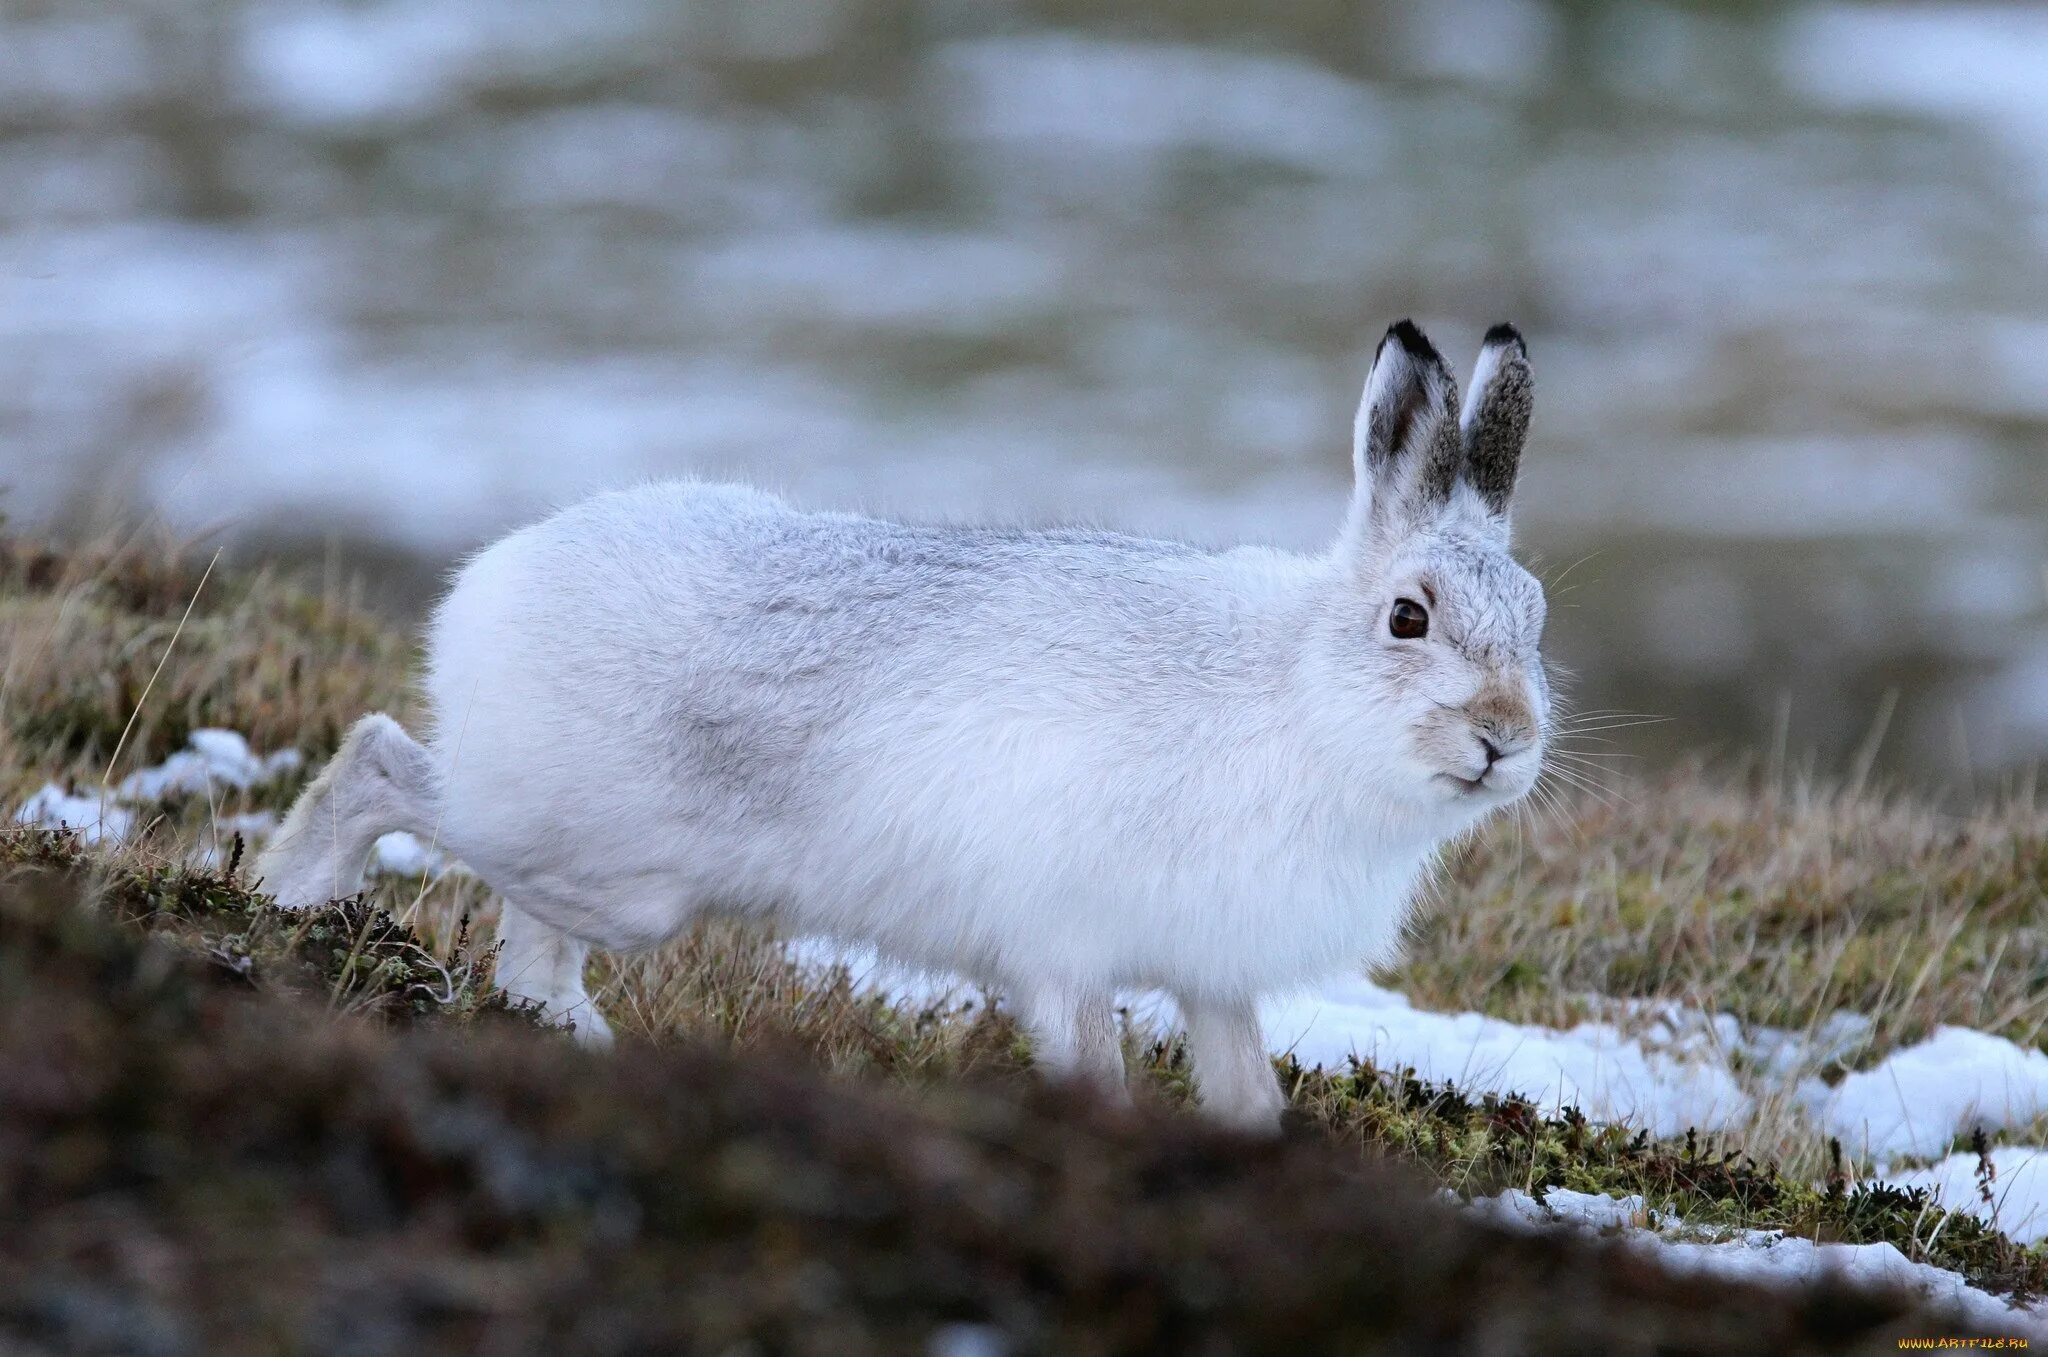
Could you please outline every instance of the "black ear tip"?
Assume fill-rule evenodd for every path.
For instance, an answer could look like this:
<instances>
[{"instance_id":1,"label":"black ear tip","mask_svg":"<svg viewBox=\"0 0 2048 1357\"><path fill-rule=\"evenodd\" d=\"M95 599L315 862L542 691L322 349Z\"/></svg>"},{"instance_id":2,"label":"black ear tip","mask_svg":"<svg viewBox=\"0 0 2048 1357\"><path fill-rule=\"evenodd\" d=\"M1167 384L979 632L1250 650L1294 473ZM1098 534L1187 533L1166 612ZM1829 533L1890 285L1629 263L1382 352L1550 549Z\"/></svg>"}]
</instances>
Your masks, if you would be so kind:
<instances>
[{"instance_id":1,"label":"black ear tip","mask_svg":"<svg viewBox=\"0 0 2048 1357\"><path fill-rule=\"evenodd\" d=\"M1382 346L1389 341L1398 343L1405 353L1415 358L1432 362L1441 362L1436 349L1412 320L1404 318L1391 326L1382 342Z\"/></svg>"},{"instance_id":2,"label":"black ear tip","mask_svg":"<svg viewBox=\"0 0 2048 1357\"><path fill-rule=\"evenodd\" d=\"M1483 347L1510 345L1519 350L1526 352L1526 344L1518 330L1511 324L1503 322L1495 325L1486 332L1483 341Z\"/></svg>"}]
</instances>

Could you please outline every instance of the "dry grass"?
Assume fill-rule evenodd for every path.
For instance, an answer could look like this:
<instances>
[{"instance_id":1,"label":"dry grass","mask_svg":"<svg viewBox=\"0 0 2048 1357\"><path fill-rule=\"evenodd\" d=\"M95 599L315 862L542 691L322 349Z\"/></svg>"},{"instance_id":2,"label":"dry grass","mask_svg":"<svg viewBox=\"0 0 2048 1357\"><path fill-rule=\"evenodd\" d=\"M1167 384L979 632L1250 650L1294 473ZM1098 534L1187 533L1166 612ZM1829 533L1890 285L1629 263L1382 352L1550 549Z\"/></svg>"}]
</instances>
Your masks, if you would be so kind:
<instances>
[{"instance_id":1,"label":"dry grass","mask_svg":"<svg viewBox=\"0 0 2048 1357\"><path fill-rule=\"evenodd\" d=\"M1951 815L1904 794L1852 793L1819 782L1775 787L1759 774L1712 777L1692 769L1654 781L1623 785L1613 805L1582 798L1546 820L1493 832L1454 856L1439 906L1423 922L1398 977L1401 988L1434 1006L1477 1007L1531 1021L1564 1021L1590 995L1669 998L1733 1012L1746 1021L1795 1028L1842 1007L1873 1016L1885 1044L1918 1038L1939 1024L1957 1022L2036 1044L2048 1019L2048 919L2048 810L2027 787Z\"/></svg>"},{"instance_id":2,"label":"dry grass","mask_svg":"<svg viewBox=\"0 0 2048 1357\"><path fill-rule=\"evenodd\" d=\"M404 710L412 644L341 585L288 581L269 571L207 570L212 556L137 534L66 552L0 537L0 795L13 804L50 779L88 788L163 758L183 745L190 730L214 725L239 730L259 749L298 747L317 755L332 750L353 718L368 709Z\"/></svg>"},{"instance_id":3,"label":"dry grass","mask_svg":"<svg viewBox=\"0 0 2048 1357\"><path fill-rule=\"evenodd\" d=\"M1458 849L1393 983L1425 1008L1474 1009L1517 1020L1563 1025L1589 1016L1643 1022L1624 1000L1664 1000L1797 1030L1847 1008L1875 1020L1868 1060L1945 1022L1980 1027L2038 1046L2048 1019L2048 814L2029 786L1955 810L1906 793L1698 767L1565 796ZM116 775L171 753L196 726L242 730L259 749L298 747L317 766L357 715L374 706L404 712L411 643L335 584L220 568L199 590L208 557L145 541L66 554L0 540L0 794L13 803L48 779L93 787L129 728ZM907 1078L1019 1066L1025 1055L1008 1021L974 1004L928 1013L901 1013L854 992L842 976L820 983L759 936L715 927L650 954L604 960L596 978L606 1014L621 1031L656 1041L679 1032L713 1032L741 1043L797 1041L834 1069L884 1071ZM435 883L382 879L375 900L444 938L463 916L488 927L494 905L476 883L454 876ZM288 784L206 803L166 803L128 861L179 859L225 815L283 804ZM1824 1171L1824 1141L1789 1106L1767 1099L1745 1142L1809 1179ZM1170 1051L1153 1052L1134 1039L1169 1093L1178 1079Z\"/></svg>"}]
</instances>

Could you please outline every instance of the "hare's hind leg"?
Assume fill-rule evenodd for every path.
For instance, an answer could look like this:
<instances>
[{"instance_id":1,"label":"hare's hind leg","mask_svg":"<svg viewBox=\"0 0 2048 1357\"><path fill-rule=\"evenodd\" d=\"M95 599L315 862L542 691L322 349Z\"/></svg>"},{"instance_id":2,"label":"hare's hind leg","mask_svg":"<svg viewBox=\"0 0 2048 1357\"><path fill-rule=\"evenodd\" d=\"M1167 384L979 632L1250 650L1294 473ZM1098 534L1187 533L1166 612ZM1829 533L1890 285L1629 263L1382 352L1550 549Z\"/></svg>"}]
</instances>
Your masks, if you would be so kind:
<instances>
[{"instance_id":1,"label":"hare's hind leg","mask_svg":"<svg viewBox=\"0 0 2048 1357\"><path fill-rule=\"evenodd\" d=\"M1032 1036L1035 1062L1049 1077L1081 1079L1094 1086L1116 1103L1129 1101L1124 1053L1111 996L1107 991L1048 988L1022 994L1022 1015Z\"/></svg>"},{"instance_id":2,"label":"hare's hind leg","mask_svg":"<svg viewBox=\"0 0 2048 1357\"><path fill-rule=\"evenodd\" d=\"M1277 1132L1285 1100L1266 1049L1256 1006L1252 1001L1196 1001L1180 995L1179 1000L1187 1030L1189 1054L1203 1112L1213 1120L1244 1130L1266 1133Z\"/></svg>"},{"instance_id":3,"label":"hare's hind leg","mask_svg":"<svg viewBox=\"0 0 2048 1357\"><path fill-rule=\"evenodd\" d=\"M503 903L497 933L499 949L495 964L495 983L511 997L541 1005L545 1020L571 1028L577 1040L587 1045L609 1046L613 1034L585 990L583 974L589 950L588 944L562 930L544 922L507 900Z\"/></svg>"},{"instance_id":4,"label":"hare's hind leg","mask_svg":"<svg viewBox=\"0 0 2048 1357\"><path fill-rule=\"evenodd\" d=\"M357 722L332 760L296 802L254 866L254 874L281 907L301 908L354 894L362 885L366 860L377 838L399 829L430 837L440 817L442 798L440 775L429 753L388 716L373 713Z\"/></svg>"},{"instance_id":5,"label":"hare's hind leg","mask_svg":"<svg viewBox=\"0 0 2048 1357\"><path fill-rule=\"evenodd\" d=\"M295 804L255 866L255 875L282 907L302 908L349 895L361 889L367 857L379 836L400 829L431 838L440 826L444 801L440 774L429 753L387 716L371 714L357 723L336 755ZM573 1027L579 1040L600 1045L611 1041L609 1028L590 1001L581 977L589 946L506 901L499 925L498 984L514 997L542 1005L549 1020Z\"/></svg>"}]
</instances>

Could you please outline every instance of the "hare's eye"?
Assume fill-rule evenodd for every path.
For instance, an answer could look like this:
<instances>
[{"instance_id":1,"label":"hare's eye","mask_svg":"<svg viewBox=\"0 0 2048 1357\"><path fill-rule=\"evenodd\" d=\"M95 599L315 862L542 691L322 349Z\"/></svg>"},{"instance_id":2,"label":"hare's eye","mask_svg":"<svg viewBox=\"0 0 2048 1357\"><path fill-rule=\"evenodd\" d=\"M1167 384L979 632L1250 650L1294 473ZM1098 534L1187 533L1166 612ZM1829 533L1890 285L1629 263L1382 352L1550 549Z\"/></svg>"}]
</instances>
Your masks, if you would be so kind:
<instances>
[{"instance_id":1,"label":"hare's eye","mask_svg":"<svg viewBox=\"0 0 2048 1357\"><path fill-rule=\"evenodd\" d=\"M1396 639L1415 640L1426 637L1429 626L1429 614L1421 604L1411 599L1401 598L1396 601L1390 613L1389 630Z\"/></svg>"}]
</instances>

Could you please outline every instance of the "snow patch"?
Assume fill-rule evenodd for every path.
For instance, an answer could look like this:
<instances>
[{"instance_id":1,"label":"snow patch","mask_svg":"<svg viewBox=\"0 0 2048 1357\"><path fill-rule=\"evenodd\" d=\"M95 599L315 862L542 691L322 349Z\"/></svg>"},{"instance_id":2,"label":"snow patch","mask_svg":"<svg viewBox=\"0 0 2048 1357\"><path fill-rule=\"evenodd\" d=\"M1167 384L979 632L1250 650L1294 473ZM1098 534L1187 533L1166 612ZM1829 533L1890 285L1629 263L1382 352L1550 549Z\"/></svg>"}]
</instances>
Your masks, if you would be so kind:
<instances>
[{"instance_id":1,"label":"snow patch","mask_svg":"<svg viewBox=\"0 0 2048 1357\"><path fill-rule=\"evenodd\" d=\"M1988 1155L1994 1172L1989 1184L1990 1202L1986 1202L1978 1179L1979 1159L1975 1153L1954 1154L1929 1167L1891 1172L1883 1180L1900 1187L1927 1189L1942 1208L1982 1218L2020 1245L2030 1245L2048 1237L2048 1149L2032 1146L1999 1146Z\"/></svg>"},{"instance_id":2,"label":"snow patch","mask_svg":"<svg viewBox=\"0 0 2048 1357\"><path fill-rule=\"evenodd\" d=\"M1618 1197L1553 1188L1539 1196L1520 1189L1510 1189L1495 1197L1475 1199L1465 1205L1477 1215L1519 1233L1562 1225L1599 1231L1643 1227L1651 1218L1641 1196ZM1441 1194L1448 1201L1461 1202L1456 1193L1444 1188Z\"/></svg>"},{"instance_id":3,"label":"snow patch","mask_svg":"<svg viewBox=\"0 0 2048 1357\"><path fill-rule=\"evenodd\" d=\"M2030 171L2033 192L2048 199L2048 108L2041 99L2041 72L2048 63L2048 15L2035 7L1985 4L1924 4L1880 7L1834 3L1811 6L1795 14L1786 26L1782 62L1792 84L1818 103L1844 109L1877 109L1972 123L2003 147L2023 170Z\"/></svg>"},{"instance_id":4,"label":"snow patch","mask_svg":"<svg viewBox=\"0 0 2048 1357\"><path fill-rule=\"evenodd\" d=\"M1996 1330L2022 1329L2030 1335L2048 1335L2048 1317L2033 1309L2016 1306L1970 1286L1960 1274L1908 1259L1892 1243L1851 1244L1819 1244L1807 1238L1760 1231L1745 1231L1733 1237L1715 1241L1673 1239L1663 1235L1646 1235L1660 1263L1671 1270L1707 1274L1722 1278L1790 1285L1811 1285L1831 1276L1868 1287L1894 1287L1916 1294L1924 1304L1954 1311L1969 1323Z\"/></svg>"},{"instance_id":5,"label":"snow patch","mask_svg":"<svg viewBox=\"0 0 2048 1357\"><path fill-rule=\"evenodd\" d=\"M1626 1245L1647 1255L1669 1271L1781 1286L1810 1286L1832 1277L1872 1288L1896 1288L1916 1295L1925 1306L1947 1310L1966 1322L1996 1332L2021 1332L2030 1336L2048 1335L2048 1315L2041 1308L2017 1306L1971 1287L1960 1274L1910 1260L1892 1244L1824 1244L1774 1231L1741 1230L1703 1239L1678 1216L1649 1212L1641 1196L1618 1198L1553 1189L1539 1197L1515 1188L1496 1197L1473 1200L1468 1208L1491 1222L1522 1232L1557 1227L1619 1232Z\"/></svg>"},{"instance_id":6,"label":"snow patch","mask_svg":"<svg viewBox=\"0 0 2048 1357\"><path fill-rule=\"evenodd\" d=\"M132 773L111 791L73 793L54 783L45 785L17 810L14 823L40 828L72 830L87 844L118 843L128 839L139 827L135 806L198 795L212 796L221 789L245 790L272 782L304 767L303 754L291 748L258 755L239 732L207 727L190 733L187 746L161 763ZM384 835L377 841L369 865L370 873L435 877L466 870L439 848L403 831ZM207 839L187 859L193 866L210 871L226 864L233 838L239 834L247 847L262 842L277 828L278 816L269 810L213 816Z\"/></svg>"},{"instance_id":7,"label":"snow patch","mask_svg":"<svg viewBox=\"0 0 2048 1357\"><path fill-rule=\"evenodd\" d=\"M1339 1066L1355 1053L1383 1068L1414 1067L1420 1078L1475 1090L1519 1093L1551 1111L1574 1105L1592 1119L1638 1123L1659 1137L1732 1126L1748 1118L1753 1105L1724 1062L1656 1050L1612 1025L1588 1021L1566 1030L1518 1024L1471 1012L1450 1014L1415 1009L1406 997L1360 978L1332 984L1315 994L1267 1005L1262 1013L1270 1043L1308 1064Z\"/></svg>"},{"instance_id":8,"label":"snow patch","mask_svg":"<svg viewBox=\"0 0 2048 1357\"><path fill-rule=\"evenodd\" d=\"M207 794L222 785L240 790L272 781L301 767L304 760L297 750L285 749L266 755L255 755L243 735L224 729L199 729L190 733L187 749L173 754L161 764L134 772L119 785L119 798L129 801L150 801L178 795Z\"/></svg>"},{"instance_id":9,"label":"snow patch","mask_svg":"<svg viewBox=\"0 0 2048 1357\"><path fill-rule=\"evenodd\" d=\"M1770 1084L1789 1086L1848 1060L1870 1043L1875 1025L1863 1014L1840 1009L1809 1028L1797 1029L1745 1024L1731 1013L1709 1013L1670 1001L1633 999L1620 1002L1619 1012L1644 1024L1638 1038L1646 1048L1681 1058L1729 1063ZM1595 993L1588 999L1597 1004L1605 998Z\"/></svg>"},{"instance_id":10,"label":"snow patch","mask_svg":"<svg viewBox=\"0 0 2048 1357\"><path fill-rule=\"evenodd\" d=\"M1047 249L1021 240L939 230L867 227L806 230L757 235L700 251L694 257L694 280L708 304L724 312L749 309L815 325L820 314L854 324L938 329L967 333L1005 330L1044 307L1046 298L1062 295L1059 259Z\"/></svg>"},{"instance_id":11,"label":"snow patch","mask_svg":"<svg viewBox=\"0 0 2048 1357\"><path fill-rule=\"evenodd\" d=\"M137 820L129 803L147 803L171 797L211 793L220 786L241 790L267 782L301 767L302 757L296 750L282 750L262 757L252 752L245 738L232 731L208 728L191 732L187 747L160 764L133 772L112 790L73 793L54 783L45 785L17 810L15 823L39 828L73 830L85 843L122 842L134 832Z\"/></svg>"},{"instance_id":12,"label":"snow patch","mask_svg":"<svg viewBox=\"0 0 2048 1357\"><path fill-rule=\"evenodd\" d=\"M607 46L621 47L639 39L640 6L564 6L538 0L371 0L350 6L302 4L255 7L241 18L236 47L238 91L248 105L305 126L344 128L424 116L445 109L472 90L516 79L544 79L574 67Z\"/></svg>"},{"instance_id":13,"label":"snow patch","mask_svg":"<svg viewBox=\"0 0 2048 1357\"><path fill-rule=\"evenodd\" d=\"M964 140L1035 145L1069 154L1079 151L1128 155L1197 150L1266 161L1332 177L1367 178L1382 166L1386 153L1386 120L1380 98L1370 87L1307 61L1282 56L1219 50L1205 47L1042 34L961 41L946 45L933 60L938 94L953 135Z\"/></svg>"},{"instance_id":14,"label":"snow patch","mask_svg":"<svg viewBox=\"0 0 2048 1357\"><path fill-rule=\"evenodd\" d=\"M1989 1131L2027 1125L2048 1113L2048 1055L1985 1032L1959 1027L1943 1027L1927 1040L1889 1055L1873 1069L1852 1073L1833 1089L1810 1083L1804 1098L1818 1120L1850 1150L1884 1162L1908 1156L1927 1158L1945 1153L1956 1137L1980 1126Z\"/></svg>"},{"instance_id":15,"label":"snow patch","mask_svg":"<svg viewBox=\"0 0 2048 1357\"><path fill-rule=\"evenodd\" d=\"M111 796L102 793L72 794L51 782L32 795L16 812L16 824L51 830L68 829L76 832L85 843L94 844L106 841L119 842L127 837L133 826L132 813L117 804Z\"/></svg>"},{"instance_id":16,"label":"snow patch","mask_svg":"<svg viewBox=\"0 0 2048 1357\"><path fill-rule=\"evenodd\" d=\"M282 750L266 755L256 755L242 735L225 729L203 728L190 733L187 747L157 765L133 772L112 790L72 793L54 783L45 785L18 809L14 822L39 828L73 830L85 843L120 842L132 835L138 824L131 805L191 795L211 795L222 787L243 791L300 769L304 758L297 750ZM225 816L215 823L216 836L224 838L241 831L247 839L274 828L274 815Z\"/></svg>"}]
</instances>

